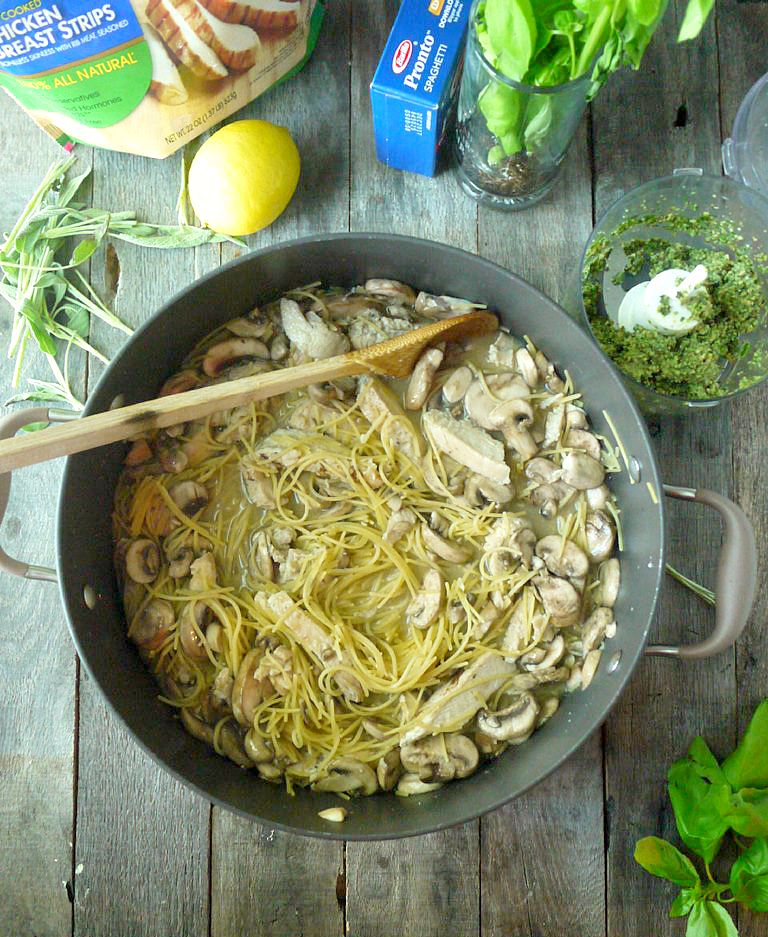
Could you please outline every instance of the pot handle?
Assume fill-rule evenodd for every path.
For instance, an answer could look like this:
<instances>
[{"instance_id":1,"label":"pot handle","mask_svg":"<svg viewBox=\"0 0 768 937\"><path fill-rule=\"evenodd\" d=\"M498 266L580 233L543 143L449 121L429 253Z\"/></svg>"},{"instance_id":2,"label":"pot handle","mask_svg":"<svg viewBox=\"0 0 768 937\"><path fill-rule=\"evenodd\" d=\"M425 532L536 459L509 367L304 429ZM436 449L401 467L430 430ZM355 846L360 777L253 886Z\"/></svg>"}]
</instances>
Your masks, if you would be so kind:
<instances>
[{"instance_id":1,"label":"pot handle","mask_svg":"<svg viewBox=\"0 0 768 937\"><path fill-rule=\"evenodd\" d=\"M12 437L24 426L37 422L62 422L77 418L79 414L74 411L52 408L38 407L16 411L0 420L0 439ZM10 556L0 547L0 571L29 579L57 582L57 575L55 569L25 563ZM8 504L10 493L12 473L0 474L0 526L4 517Z\"/></svg>"},{"instance_id":2,"label":"pot handle","mask_svg":"<svg viewBox=\"0 0 768 937\"><path fill-rule=\"evenodd\" d=\"M726 497L706 489L693 489L664 485L664 495L688 501L695 501L712 507L720 514L724 524L724 539L718 564L716 591L716 621L712 633L702 642L682 646L666 645L651 645L646 650L647 654L681 658L685 660L696 660L716 655L731 646L737 639L746 625L755 598L757 575L757 555L754 531L751 523L740 507Z\"/></svg>"}]
</instances>

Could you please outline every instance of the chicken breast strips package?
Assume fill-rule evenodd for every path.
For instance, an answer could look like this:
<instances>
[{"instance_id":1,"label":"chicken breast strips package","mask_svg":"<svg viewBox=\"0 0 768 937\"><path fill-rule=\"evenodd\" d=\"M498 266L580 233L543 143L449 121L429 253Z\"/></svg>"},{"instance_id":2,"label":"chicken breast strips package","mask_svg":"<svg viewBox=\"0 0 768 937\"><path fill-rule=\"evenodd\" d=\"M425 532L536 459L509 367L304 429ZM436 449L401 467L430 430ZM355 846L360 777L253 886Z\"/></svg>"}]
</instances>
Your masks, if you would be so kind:
<instances>
[{"instance_id":1,"label":"chicken breast strips package","mask_svg":"<svg viewBox=\"0 0 768 937\"><path fill-rule=\"evenodd\" d=\"M0 0L0 84L32 117L39 126L63 145L76 141L160 159L240 109L283 77L301 68L313 50L322 19L325 0Z\"/></svg>"}]
</instances>

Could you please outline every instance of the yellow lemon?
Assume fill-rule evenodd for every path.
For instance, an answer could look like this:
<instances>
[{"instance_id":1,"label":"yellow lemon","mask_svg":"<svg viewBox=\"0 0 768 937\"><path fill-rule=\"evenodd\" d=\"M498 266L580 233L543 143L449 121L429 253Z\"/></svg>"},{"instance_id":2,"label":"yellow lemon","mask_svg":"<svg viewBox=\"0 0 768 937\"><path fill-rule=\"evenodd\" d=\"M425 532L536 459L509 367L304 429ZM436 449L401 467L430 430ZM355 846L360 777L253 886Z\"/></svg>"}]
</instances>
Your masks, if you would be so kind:
<instances>
[{"instance_id":1,"label":"yellow lemon","mask_svg":"<svg viewBox=\"0 0 768 937\"><path fill-rule=\"evenodd\" d=\"M286 129L263 120L241 120L225 126L212 135L196 153L189 170L188 188L191 204L203 223L217 232L233 236L248 235L268 226L285 210L295 191L300 174L300 157L294 141Z\"/></svg>"}]
</instances>

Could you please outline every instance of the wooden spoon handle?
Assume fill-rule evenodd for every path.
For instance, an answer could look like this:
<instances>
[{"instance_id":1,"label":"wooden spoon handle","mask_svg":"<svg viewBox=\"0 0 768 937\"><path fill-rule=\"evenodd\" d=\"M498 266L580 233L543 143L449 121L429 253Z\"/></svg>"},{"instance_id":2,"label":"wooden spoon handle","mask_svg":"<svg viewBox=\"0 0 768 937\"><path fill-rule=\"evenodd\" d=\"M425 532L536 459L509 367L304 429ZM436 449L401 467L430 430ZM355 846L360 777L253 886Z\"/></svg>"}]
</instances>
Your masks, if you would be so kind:
<instances>
[{"instance_id":1,"label":"wooden spoon handle","mask_svg":"<svg viewBox=\"0 0 768 937\"><path fill-rule=\"evenodd\" d=\"M290 390L343 377L377 371L376 367L353 355L342 355L196 389L107 411L33 433L25 434L0 442L0 474L22 467L87 450L228 409L282 394Z\"/></svg>"}]
</instances>

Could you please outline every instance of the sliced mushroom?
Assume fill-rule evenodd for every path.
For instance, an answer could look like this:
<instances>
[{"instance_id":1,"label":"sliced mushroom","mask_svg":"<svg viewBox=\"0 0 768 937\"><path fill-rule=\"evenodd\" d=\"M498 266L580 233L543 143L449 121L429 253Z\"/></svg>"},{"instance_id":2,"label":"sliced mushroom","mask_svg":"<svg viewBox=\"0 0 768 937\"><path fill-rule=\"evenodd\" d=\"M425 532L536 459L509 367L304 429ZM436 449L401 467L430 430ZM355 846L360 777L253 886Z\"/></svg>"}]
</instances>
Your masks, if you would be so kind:
<instances>
[{"instance_id":1,"label":"sliced mushroom","mask_svg":"<svg viewBox=\"0 0 768 937\"><path fill-rule=\"evenodd\" d=\"M598 570L598 579L599 585L594 594L594 599L601 605L609 608L613 608L617 598L620 585L620 564L618 558L611 558L604 561Z\"/></svg>"},{"instance_id":2,"label":"sliced mushroom","mask_svg":"<svg viewBox=\"0 0 768 937\"><path fill-rule=\"evenodd\" d=\"M582 649L585 656L591 651L599 647L606 636L607 630L614 620L613 612L611 608L601 606L595 609L583 624L581 628L582 644Z\"/></svg>"},{"instance_id":3,"label":"sliced mushroom","mask_svg":"<svg viewBox=\"0 0 768 937\"><path fill-rule=\"evenodd\" d=\"M370 278L365 282L364 287L366 292L393 299L410 306L414 304L416 300L416 294L412 287L399 281L382 278Z\"/></svg>"},{"instance_id":4,"label":"sliced mushroom","mask_svg":"<svg viewBox=\"0 0 768 937\"><path fill-rule=\"evenodd\" d=\"M582 490L594 488L602 484L605 476L605 470L601 462L593 458L585 452L578 450L567 453L562 459L562 480L575 489Z\"/></svg>"},{"instance_id":5,"label":"sliced mushroom","mask_svg":"<svg viewBox=\"0 0 768 937\"><path fill-rule=\"evenodd\" d=\"M524 655L519 659L522 666L529 672L535 673L541 671L545 671L557 665L563 657L565 653L565 644L563 636L559 634L554 637L548 648L540 647Z\"/></svg>"},{"instance_id":6,"label":"sliced mushroom","mask_svg":"<svg viewBox=\"0 0 768 937\"><path fill-rule=\"evenodd\" d=\"M580 597L574 586L567 581L557 576L536 576L533 580L545 610L557 627L564 627L574 623L578 618L581 602Z\"/></svg>"},{"instance_id":7,"label":"sliced mushroom","mask_svg":"<svg viewBox=\"0 0 768 937\"><path fill-rule=\"evenodd\" d=\"M567 433L564 441L565 447L574 448L584 451L596 461L599 461L601 457L601 448L598 439L590 432L586 430L577 428L571 428Z\"/></svg>"},{"instance_id":8,"label":"sliced mushroom","mask_svg":"<svg viewBox=\"0 0 768 937\"><path fill-rule=\"evenodd\" d=\"M585 658L581 668L581 689L584 690L590 685L595 675L601 659L602 652L596 649L589 652Z\"/></svg>"},{"instance_id":9,"label":"sliced mushroom","mask_svg":"<svg viewBox=\"0 0 768 937\"><path fill-rule=\"evenodd\" d=\"M595 488L587 490L585 494L588 506L593 510L603 510L611 499L611 493L606 484L604 484Z\"/></svg>"},{"instance_id":10,"label":"sliced mushroom","mask_svg":"<svg viewBox=\"0 0 768 937\"><path fill-rule=\"evenodd\" d=\"M473 380L472 370L466 366L462 366L454 370L450 376L445 382L442 387L442 393L444 398L447 403L452 405L463 399L467 391Z\"/></svg>"},{"instance_id":11,"label":"sliced mushroom","mask_svg":"<svg viewBox=\"0 0 768 937\"><path fill-rule=\"evenodd\" d=\"M483 709L478 713L477 724L479 731L493 739L519 744L526 740L534 730L539 709L535 699L529 692L521 691L515 696L510 704L501 710L493 712Z\"/></svg>"},{"instance_id":12,"label":"sliced mushroom","mask_svg":"<svg viewBox=\"0 0 768 937\"><path fill-rule=\"evenodd\" d=\"M204 636L205 627L210 616L210 610L204 601L192 601L185 605L179 618L179 638L181 646L186 655L195 660L204 660L208 657Z\"/></svg>"},{"instance_id":13,"label":"sliced mushroom","mask_svg":"<svg viewBox=\"0 0 768 937\"><path fill-rule=\"evenodd\" d=\"M174 615L173 608L170 603L162 599L151 599L133 620L129 628L128 635L138 646L147 650L156 650L164 641L174 624Z\"/></svg>"},{"instance_id":14,"label":"sliced mushroom","mask_svg":"<svg viewBox=\"0 0 768 937\"><path fill-rule=\"evenodd\" d=\"M510 484L507 485L496 483L480 475L472 475L465 483L464 496L471 505L479 507L487 503L504 505L512 501L515 493L514 487Z\"/></svg>"},{"instance_id":15,"label":"sliced mushroom","mask_svg":"<svg viewBox=\"0 0 768 937\"><path fill-rule=\"evenodd\" d=\"M431 625L438 616L443 600L443 577L437 569L431 569L424 576L421 589L412 600L406 610L406 618L409 624L419 629L425 629Z\"/></svg>"},{"instance_id":16,"label":"sliced mushroom","mask_svg":"<svg viewBox=\"0 0 768 937\"><path fill-rule=\"evenodd\" d=\"M544 698L540 703L540 709L535 728L538 729L548 721L555 713L558 709L560 704L559 698L555 696Z\"/></svg>"},{"instance_id":17,"label":"sliced mushroom","mask_svg":"<svg viewBox=\"0 0 768 937\"><path fill-rule=\"evenodd\" d=\"M390 791L395 787L403 772L399 750L393 749L381 758L377 765L376 774L379 787L384 791Z\"/></svg>"},{"instance_id":18,"label":"sliced mushroom","mask_svg":"<svg viewBox=\"0 0 768 937\"><path fill-rule=\"evenodd\" d=\"M589 561L585 553L572 541L568 540L564 541L560 535L555 534L546 536L538 541L535 548L536 555L543 559L548 570L555 575L572 581L587 575L589 568Z\"/></svg>"},{"instance_id":19,"label":"sliced mushroom","mask_svg":"<svg viewBox=\"0 0 768 937\"><path fill-rule=\"evenodd\" d=\"M210 377L217 377L235 362L245 358L269 359L269 351L266 345L260 339L235 337L216 344L207 351L202 364L204 373Z\"/></svg>"},{"instance_id":20,"label":"sliced mushroom","mask_svg":"<svg viewBox=\"0 0 768 937\"><path fill-rule=\"evenodd\" d=\"M439 348L430 348L423 352L415 365L404 396L405 407L409 410L419 410L424 404L431 389L434 377L443 360L444 352Z\"/></svg>"},{"instance_id":21,"label":"sliced mushroom","mask_svg":"<svg viewBox=\"0 0 768 937\"><path fill-rule=\"evenodd\" d=\"M424 414L423 419L424 430L438 450L444 452L460 464L481 475L501 484L507 484L510 480L510 470L505 461L503 444L467 421L458 421L444 413L433 410Z\"/></svg>"},{"instance_id":22,"label":"sliced mushroom","mask_svg":"<svg viewBox=\"0 0 768 937\"><path fill-rule=\"evenodd\" d=\"M173 486L169 491L169 495L174 502L185 515L191 517L207 506L209 499L206 488L201 484L191 481L184 481Z\"/></svg>"},{"instance_id":23,"label":"sliced mushroom","mask_svg":"<svg viewBox=\"0 0 768 937\"><path fill-rule=\"evenodd\" d=\"M196 370L184 370L170 377L162 386L159 392L158 397L166 396L181 393L199 386L201 379Z\"/></svg>"},{"instance_id":24,"label":"sliced mushroom","mask_svg":"<svg viewBox=\"0 0 768 937\"><path fill-rule=\"evenodd\" d=\"M189 584L190 591L195 592L206 592L215 587L216 583L217 573L215 559L212 552L205 552L191 563L190 570L191 576Z\"/></svg>"},{"instance_id":25,"label":"sliced mushroom","mask_svg":"<svg viewBox=\"0 0 768 937\"><path fill-rule=\"evenodd\" d=\"M494 651L485 651L463 670L439 687L421 707L415 716L416 724L404 734L401 743L406 744L430 734L461 730L485 703L514 673L514 667Z\"/></svg>"},{"instance_id":26,"label":"sliced mushroom","mask_svg":"<svg viewBox=\"0 0 768 937\"><path fill-rule=\"evenodd\" d=\"M445 781L469 776L476 770L479 759L477 748L470 739L462 735L444 735L440 734L403 745L400 750L400 759L405 770L416 775L424 782Z\"/></svg>"},{"instance_id":27,"label":"sliced mushroom","mask_svg":"<svg viewBox=\"0 0 768 937\"><path fill-rule=\"evenodd\" d=\"M411 530L415 525L417 521L417 516L410 508L395 510L390 516L383 538L388 543L393 544L397 542Z\"/></svg>"},{"instance_id":28,"label":"sliced mushroom","mask_svg":"<svg viewBox=\"0 0 768 937\"><path fill-rule=\"evenodd\" d=\"M599 562L608 558L613 550L615 539L614 529L607 515L601 511L596 511L587 515L585 524L587 545L588 552L594 561Z\"/></svg>"},{"instance_id":29,"label":"sliced mushroom","mask_svg":"<svg viewBox=\"0 0 768 937\"><path fill-rule=\"evenodd\" d=\"M169 562L168 571L170 577L176 579L181 579L189 575L191 565L195 557L192 548L182 545L167 554Z\"/></svg>"},{"instance_id":30,"label":"sliced mushroom","mask_svg":"<svg viewBox=\"0 0 768 937\"><path fill-rule=\"evenodd\" d=\"M264 699L272 695L274 689L268 678L256 673L264 653L263 647L251 648L242 660L233 684L231 701L232 711L238 723L249 728L252 724L256 709Z\"/></svg>"},{"instance_id":31,"label":"sliced mushroom","mask_svg":"<svg viewBox=\"0 0 768 937\"><path fill-rule=\"evenodd\" d=\"M224 632L220 624L215 621L207 625L205 633L205 640L211 650L217 653L222 653L224 649L224 643L223 636Z\"/></svg>"},{"instance_id":32,"label":"sliced mushroom","mask_svg":"<svg viewBox=\"0 0 768 937\"><path fill-rule=\"evenodd\" d=\"M542 351L537 351L534 358L540 376L549 390L555 393L563 392L565 385L563 381L556 372L554 367Z\"/></svg>"},{"instance_id":33,"label":"sliced mushroom","mask_svg":"<svg viewBox=\"0 0 768 937\"><path fill-rule=\"evenodd\" d=\"M193 714L187 706L180 707L180 717L183 725L187 732L195 738L206 743L213 747L214 735L214 729L204 721Z\"/></svg>"},{"instance_id":34,"label":"sliced mushroom","mask_svg":"<svg viewBox=\"0 0 768 937\"><path fill-rule=\"evenodd\" d=\"M265 764L272 761L274 754L263 737L258 734L252 727L246 734L244 740L244 749L250 760L256 765Z\"/></svg>"},{"instance_id":35,"label":"sliced mushroom","mask_svg":"<svg viewBox=\"0 0 768 937\"><path fill-rule=\"evenodd\" d=\"M436 782L430 783L422 781L416 774L406 773L401 776L396 789L396 794L403 797L412 796L433 792L437 790L443 786L442 782Z\"/></svg>"},{"instance_id":36,"label":"sliced mushroom","mask_svg":"<svg viewBox=\"0 0 768 937\"><path fill-rule=\"evenodd\" d=\"M231 719L224 723L219 732L218 738L218 742L222 751L226 757L242 768L252 768L252 762L245 750L243 740L243 736L240 729Z\"/></svg>"},{"instance_id":37,"label":"sliced mushroom","mask_svg":"<svg viewBox=\"0 0 768 937\"><path fill-rule=\"evenodd\" d=\"M357 793L368 796L374 793L378 788L377 778L372 769L367 765L353 758L342 757L334 760L328 765L326 776L314 782L311 787L316 791L342 793Z\"/></svg>"},{"instance_id":38,"label":"sliced mushroom","mask_svg":"<svg viewBox=\"0 0 768 937\"><path fill-rule=\"evenodd\" d=\"M279 783L283 775L283 769L277 764L272 762L270 763L261 763L256 766L260 778L271 783Z\"/></svg>"},{"instance_id":39,"label":"sliced mushroom","mask_svg":"<svg viewBox=\"0 0 768 937\"><path fill-rule=\"evenodd\" d=\"M348 338L343 334L331 328L315 312L308 312L305 319L298 304L292 300L283 298L279 301L283 330L290 341L300 352L312 359L324 359L347 351L350 346Z\"/></svg>"},{"instance_id":40,"label":"sliced mushroom","mask_svg":"<svg viewBox=\"0 0 768 937\"><path fill-rule=\"evenodd\" d=\"M257 307L246 316L237 318L226 323L226 328L235 335L239 337L250 338L264 338L271 329L271 325L266 315L261 314Z\"/></svg>"},{"instance_id":41,"label":"sliced mushroom","mask_svg":"<svg viewBox=\"0 0 768 937\"><path fill-rule=\"evenodd\" d=\"M569 429L575 429L588 430L588 422L586 414L583 409L570 401L566 406L566 424Z\"/></svg>"},{"instance_id":42,"label":"sliced mushroom","mask_svg":"<svg viewBox=\"0 0 768 937\"><path fill-rule=\"evenodd\" d=\"M421 528L423 541L427 549L449 562L460 564L465 562L471 557L471 552L439 534L424 523Z\"/></svg>"},{"instance_id":43,"label":"sliced mushroom","mask_svg":"<svg viewBox=\"0 0 768 937\"><path fill-rule=\"evenodd\" d=\"M135 582L145 584L155 580L159 572L161 564L160 548L151 540L144 538L133 541L127 549L125 556L126 571L128 576Z\"/></svg>"}]
</instances>

